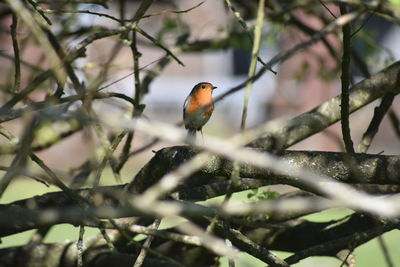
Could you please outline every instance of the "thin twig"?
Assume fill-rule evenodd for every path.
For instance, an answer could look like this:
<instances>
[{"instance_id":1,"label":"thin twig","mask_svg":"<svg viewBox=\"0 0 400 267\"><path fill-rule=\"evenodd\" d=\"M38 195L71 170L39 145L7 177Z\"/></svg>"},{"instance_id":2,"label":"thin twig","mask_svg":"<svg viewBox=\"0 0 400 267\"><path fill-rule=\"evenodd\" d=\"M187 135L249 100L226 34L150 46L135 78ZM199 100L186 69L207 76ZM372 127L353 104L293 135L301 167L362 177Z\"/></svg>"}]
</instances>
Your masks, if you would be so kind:
<instances>
[{"instance_id":1,"label":"thin twig","mask_svg":"<svg viewBox=\"0 0 400 267\"><path fill-rule=\"evenodd\" d=\"M50 230L51 228L51 226L48 227L38 228L32 235L28 243L28 244L33 245L42 243L44 239Z\"/></svg>"},{"instance_id":2,"label":"thin twig","mask_svg":"<svg viewBox=\"0 0 400 267\"><path fill-rule=\"evenodd\" d=\"M337 17L330 9L322 0L319 0L319 1L323 7L327 10L332 17L336 19Z\"/></svg>"},{"instance_id":3,"label":"thin twig","mask_svg":"<svg viewBox=\"0 0 400 267\"><path fill-rule=\"evenodd\" d=\"M23 171L26 166L27 162L27 158L31 150L30 146L33 140L34 133L33 132L35 128L37 122L36 117L31 114L27 113L26 116L26 129L24 133L20 143L18 145L18 150L12 162L10 167L4 175L0 181L0 197L1 197L13 179Z\"/></svg>"},{"instance_id":4,"label":"thin twig","mask_svg":"<svg viewBox=\"0 0 400 267\"><path fill-rule=\"evenodd\" d=\"M20 90L21 76L21 66L19 49L18 42L17 33L18 23L18 19L14 12L12 16L11 32L14 54L14 67L15 71L14 76L14 83L13 90L12 90L14 93L19 91Z\"/></svg>"},{"instance_id":5,"label":"thin twig","mask_svg":"<svg viewBox=\"0 0 400 267\"><path fill-rule=\"evenodd\" d=\"M75 14L86 14L93 15L110 19L114 21L120 22L121 20L115 17L108 14L97 12L92 11L88 10L78 10L60 9L55 10L49 9L43 9L43 13L48 14L68 14L66 13Z\"/></svg>"},{"instance_id":6,"label":"thin twig","mask_svg":"<svg viewBox=\"0 0 400 267\"><path fill-rule=\"evenodd\" d=\"M133 59L134 79L134 103L131 116L133 117L141 115L145 106L141 104L142 92L140 78L140 73L141 67L140 69L139 59L141 55L137 48L137 36L136 31L132 31L132 38L130 46L131 51ZM130 150L134 135L133 131L124 131L124 135L128 134L127 135L122 151L119 157L119 160L117 165L113 167L114 172L119 173L122 168L127 161L129 157L128 156Z\"/></svg>"},{"instance_id":7,"label":"thin twig","mask_svg":"<svg viewBox=\"0 0 400 267\"><path fill-rule=\"evenodd\" d=\"M359 27L355 30L353 32L351 35L351 37L355 36L369 21L371 17L372 19L373 14L371 13L369 14L368 15L368 16Z\"/></svg>"},{"instance_id":8,"label":"thin twig","mask_svg":"<svg viewBox=\"0 0 400 267\"><path fill-rule=\"evenodd\" d=\"M344 15L340 17L336 20L331 23L321 30L316 33L309 39L301 43L286 51L282 52L275 56L253 76L227 91L214 99L214 103L221 101L226 97L240 90L245 87L248 82L257 80L269 69L277 64L284 62L296 53L304 49L318 41L328 34L348 23L349 23L360 15L362 13L359 11L355 11L355 12Z\"/></svg>"},{"instance_id":9,"label":"thin twig","mask_svg":"<svg viewBox=\"0 0 400 267\"><path fill-rule=\"evenodd\" d=\"M342 26L343 38L343 48L342 65L341 86L342 90L341 99L341 126L344 144L347 152L350 153L354 153L353 143L351 138L349 120L349 98L350 76L350 69L351 47L351 31L350 22ZM341 3L340 8L341 14L342 16L347 14L347 8L345 4Z\"/></svg>"},{"instance_id":10,"label":"thin twig","mask_svg":"<svg viewBox=\"0 0 400 267\"><path fill-rule=\"evenodd\" d=\"M52 24L49 18L47 18L47 17L43 11L43 10L37 2L32 0L27 0L28 3L30 3L34 10L45 20L48 25L52 25Z\"/></svg>"},{"instance_id":11,"label":"thin twig","mask_svg":"<svg viewBox=\"0 0 400 267\"><path fill-rule=\"evenodd\" d=\"M388 93L383 97L381 102L380 105L375 108L373 117L365 133L364 133L360 142L357 149L359 153L366 153L371 144L373 139L378 131L380 125L385 115L392 105L393 99L394 101L395 94L391 93Z\"/></svg>"},{"instance_id":12,"label":"thin twig","mask_svg":"<svg viewBox=\"0 0 400 267\"><path fill-rule=\"evenodd\" d=\"M383 253L386 263L387 267L393 267L395 266L391 257L387 246L384 239L383 240L383 236L378 236L377 239Z\"/></svg>"},{"instance_id":13,"label":"thin twig","mask_svg":"<svg viewBox=\"0 0 400 267\"><path fill-rule=\"evenodd\" d=\"M135 75L135 71L133 71L119 78L118 79L98 88L97 91L100 91L105 89L127 78L132 75ZM151 62L140 68L139 69L139 70L143 70L150 66L151 65L156 63L164 58L164 56L163 56Z\"/></svg>"},{"instance_id":14,"label":"thin twig","mask_svg":"<svg viewBox=\"0 0 400 267\"><path fill-rule=\"evenodd\" d=\"M252 57L250 66L248 72L248 78L252 77L255 75L257 60L259 52L261 40L262 31L264 22L264 14L265 0L260 0L258 4L257 18L257 22L254 31L254 38L252 52ZM240 128L243 132L246 126L246 122L248 106L249 99L252 87L253 82L249 81L246 85L246 90L245 90L243 107L241 120L241 124Z\"/></svg>"},{"instance_id":15,"label":"thin twig","mask_svg":"<svg viewBox=\"0 0 400 267\"><path fill-rule=\"evenodd\" d=\"M354 251L350 249L347 249L343 250L338 253L337 255L337 257L339 253L340 255L340 252L342 252L342 251L346 253L345 256L346 257L343 257L341 265L338 267L345 267L343 266L348 265L350 267L354 267L349 264L348 264L350 259L351 259L353 255L352 256L352 251Z\"/></svg>"},{"instance_id":16,"label":"thin twig","mask_svg":"<svg viewBox=\"0 0 400 267\"><path fill-rule=\"evenodd\" d=\"M398 138L400 138L400 121L398 117L393 109L392 108L389 112L389 118L393 128Z\"/></svg>"},{"instance_id":17,"label":"thin twig","mask_svg":"<svg viewBox=\"0 0 400 267\"><path fill-rule=\"evenodd\" d=\"M141 267L144 261L147 254L147 250L144 248L149 248L154 237L153 235L149 235L143 245L143 247L140 252L133 266L134 267ZM150 231L154 231L157 230L161 222L161 220L157 218L149 228Z\"/></svg>"},{"instance_id":18,"label":"thin twig","mask_svg":"<svg viewBox=\"0 0 400 267\"><path fill-rule=\"evenodd\" d=\"M237 19L239 23L245 31L249 39L253 46L254 46L253 39L251 32L243 18L241 17L240 13L232 4L230 0L225 0L226 5L227 3L228 8L230 8L232 12ZM257 55L257 59L262 65L266 65L266 63L262 60L260 56ZM276 72L271 69L269 69L272 73L277 74Z\"/></svg>"},{"instance_id":19,"label":"thin twig","mask_svg":"<svg viewBox=\"0 0 400 267\"><path fill-rule=\"evenodd\" d=\"M182 66L185 66L185 64L175 56L173 52L156 39L142 29L136 25L133 29L142 35L146 38L153 42L155 45L159 47L163 50L170 56L179 64Z\"/></svg>"},{"instance_id":20,"label":"thin twig","mask_svg":"<svg viewBox=\"0 0 400 267\"><path fill-rule=\"evenodd\" d=\"M113 140L109 141L109 146L105 146L108 144L103 141L104 149L105 152L103 157L100 162L99 166L97 166L94 179L95 183L94 184L95 187L99 186L100 178L103 171L106 166L107 162L111 160L112 156L112 155L115 151L117 147L125 135L125 131L123 131L123 132L114 138ZM97 130L96 131L104 137L98 137L101 138L105 138L104 133L103 135L102 130L99 130L98 126L96 126ZM117 183L122 183L122 182L118 175L114 177L116 177Z\"/></svg>"},{"instance_id":21,"label":"thin twig","mask_svg":"<svg viewBox=\"0 0 400 267\"><path fill-rule=\"evenodd\" d=\"M82 224L79 228L79 235L77 243L77 266L79 267L83 267L83 237L85 229L83 225Z\"/></svg>"},{"instance_id":22,"label":"thin twig","mask_svg":"<svg viewBox=\"0 0 400 267\"><path fill-rule=\"evenodd\" d=\"M261 246L254 242L245 235L238 230L233 229L229 229L229 234L231 235L233 244L238 243L237 246L243 249L248 253L253 256L254 256L268 264L269 266L278 267L290 267L287 263L265 248Z\"/></svg>"},{"instance_id":23,"label":"thin twig","mask_svg":"<svg viewBox=\"0 0 400 267\"><path fill-rule=\"evenodd\" d=\"M202 1L197 4L187 9L183 10L176 10L166 9L160 12L146 15L143 16L142 19L148 18L165 14L166 13L173 13L178 14L187 13L202 5L206 1Z\"/></svg>"},{"instance_id":24,"label":"thin twig","mask_svg":"<svg viewBox=\"0 0 400 267\"><path fill-rule=\"evenodd\" d=\"M52 47L43 30L43 28L46 29L47 25L40 23L40 19L38 14L29 12L29 11L20 1L6 0L18 17L23 21L27 27L31 30L32 34L38 42L42 47L45 52L45 54L58 81L62 84L64 84L66 80L66 73L62 63L56 51Z\"/></svg>"}]
</instances>

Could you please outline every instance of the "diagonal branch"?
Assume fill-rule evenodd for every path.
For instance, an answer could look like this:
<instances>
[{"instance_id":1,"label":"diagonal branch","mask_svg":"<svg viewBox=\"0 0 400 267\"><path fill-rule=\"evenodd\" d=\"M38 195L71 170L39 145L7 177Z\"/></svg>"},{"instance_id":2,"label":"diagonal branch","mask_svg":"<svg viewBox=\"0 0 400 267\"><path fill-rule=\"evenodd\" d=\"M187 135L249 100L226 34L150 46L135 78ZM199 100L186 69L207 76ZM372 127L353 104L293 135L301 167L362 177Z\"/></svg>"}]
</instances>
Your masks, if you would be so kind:
<instances>
[{"instance_id":1,"label":"diagonal branch","mask_svg":"<svg viewBox=\"0 0 400 267\"><path fill-rule=\"evenodd\" d=\"M350 132L349 115L349 100L350 74L350 69L351 47L351 24L349 23L342 26L342 30L343 36L343 52L342 59L341 90L341 126L343 139L347 153L355 153L353 145ZM342 15L347 14L347 8L345 4L341 3L340 5L340 10Z\"/></svg>"},{"instance_id":2,"label":"diagonal branch","mask_svg":"<svg viewBox=\"0 0 400 267\"><path fill-rule=\"evenodd\" d=\"M340 107L341 97L340 95L325 102L311 110L288 120L277 120L268 122L258 128L264 132L263 137L251 142L251 147L271 148L280 149L289 147L312 135L317 133L340 120ZM352 113L390 92L396 94L400 93L400 87L397 82L400 72L400 62L395 62L380 72L354 85L349 91L349 112Z\"/></svg>"}]
</instances>

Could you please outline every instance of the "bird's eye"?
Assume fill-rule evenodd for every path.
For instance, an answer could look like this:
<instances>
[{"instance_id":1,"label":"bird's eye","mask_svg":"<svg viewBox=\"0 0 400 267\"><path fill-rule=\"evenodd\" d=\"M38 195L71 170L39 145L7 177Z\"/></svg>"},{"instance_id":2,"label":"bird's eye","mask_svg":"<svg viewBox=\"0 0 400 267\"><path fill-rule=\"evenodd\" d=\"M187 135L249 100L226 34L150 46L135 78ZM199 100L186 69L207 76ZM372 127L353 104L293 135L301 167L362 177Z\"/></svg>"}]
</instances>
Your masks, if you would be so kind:
<instances>
[{"instance_id":1,"label":"bird's eye","mask_svg":"<svg viewBox=\"0 0 400 267\"><path fill-rule=\"evenodd\" d=\"M202 85L201 88L204 89L205 89L205 85Z\"/></svg>"}]
</instances>

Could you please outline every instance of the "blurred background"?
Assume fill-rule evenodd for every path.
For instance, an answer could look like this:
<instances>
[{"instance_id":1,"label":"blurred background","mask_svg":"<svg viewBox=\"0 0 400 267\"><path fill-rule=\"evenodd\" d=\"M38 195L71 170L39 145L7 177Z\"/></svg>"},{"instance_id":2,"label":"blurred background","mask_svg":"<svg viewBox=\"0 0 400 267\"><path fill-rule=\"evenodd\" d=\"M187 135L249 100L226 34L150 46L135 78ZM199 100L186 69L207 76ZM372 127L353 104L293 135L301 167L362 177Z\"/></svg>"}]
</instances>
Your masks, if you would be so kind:
<instances>
[{"instance_id":1,"label":"blurred background","mask_svg":"<svg viewBox=\"0 0 400 267\"><path fill-rule=\"evenodd\" d=\"M311 109L340 93L340 84L337 61L321 41L313 45L272 69L278 73L268 72L254 83L249 106L247 127L253 127L265 121L277 118L289 118ZM143 102L146 106L144 116L152 120L176 123L182 120L183 102L193 86L199 82L206 81L219 87L214 93L218 96L246 79L250 61L251 45L247 38L241 38L235 44L222 50L194 52L186 52L178 55L184 67L173 61L165 67L150 85L148 94L144 95ZM106 38L95 42L87 50L88 57L77 60L81 69L80 78L87 82L96 78L103 66L108 63L110 54L118 47L118 51L112 59L103 91L121 92L130 96L134 95L134 78L132 72L132 58L129 46L123 46L117 38ZM373 16L367 20L354 45L361 55L368 55L364 60L372 67L371 72L377 71L400 57L400 50L398 46L400 35L399 29L377 17ZM185 26L191 28L191 35L188 41L217 39L228 32L234 18L231 12L226 7L223 1L205 1L202 5L188 12L179 15ZM211 119L204 129L204 134L226 137L238 132L243 104L243 89L219 102ZM305 33L290 25L283 27L272 22L265 24L260 58L265 62L278 53L284 51L309 38ZM54 167L72 167L84 161L90 148L85 145L83 133L77 133L41 154ZM184 26L176 24L175 18L176 14L167 13L143 19L140 24L143 29L154 36L162 36L165 43L172 47L176 33L185 31ZM342 151L340 124L335 124L324 131L292 147L291 149ZM0 48L0 75L4 89L13 77L11 70L13 63L7 55L12 55L12 41L9 34L11 21L10 17L1 17ZM46 67L43 53L34 42L29 41L29 31L21 26L18 31L24 43L21 56L26 63L22 70L22 85L26 84L31 66ZM382 126L370 150L371 153L383 152L387 154L397 153L399 142L387 119L384 119ZM138 49L141 53L140 64L143 68L141 76L157 70L156 66L164 52L154 48L147 40L140 37ZM116 27L117 23L107 18L80 13L68 21L68 29L77 29L87 27ZM350 116L352 135L356 146L369 122L377 102ZM167 9L176 9L185 10L197 5L198 1L183 1L175 1L175 7L167 1L157 1L150 9L149 14L157 13ZM126 113L127 105L117 100L106 100L96 104L103 112ZM118 15L118 5L111 1L108 9L95 5L81 4L79 9L114 15ZM297 19L309 28L317 30L324 26L318 19L297 11ZM44 84L42 90L37 90L29 96L32 101L40 101L53 89L51 84ZM126 1L127 18L133 15L140 1ZM333 34L326 39L338 55L340 50L338 41ZM82 39L65 36L69 49L77 45ZM363 79L362 75L354 69L354 82ZM135 139L134 146L139 146L148 140ZM12 122L17 134L20 129L18 123ZM338 10L331 6L330 10L338 15ZM57 29L61 25L53 24L53 28ZM67 159L64 155L75 155ZM398 110L399 104L392 105ZM161 143L156 148L166 145ZM3 101L8 97L4 94Z\"/></svg>"},{"instance_id":2,"label":"blurred background","mask_svg":"<svg viewBox=\"0 0 400 267\"><path fill-rule=\"evenodd\" d=\"M213 92L218 96L246 79L250 62L251 44L244 36L233 45L213 51L189 52L179 53L178 57L184 63L184 67L173 61L161 70L157 67L165 53L143 38L139 38L141 76L160 71L142 101L146 106L143 116L152 120L174 123L182 121L183 102L194 85L203 81L210 82L219 88ZM250 98L247 128L254 127L266 121L278 118L290 118L307 111L340 93L339 66L334 54L341 55L339 41L332 35L327 38L332 50L327 49L325 44L318 42L272 69L277 73L268 72L255 82ZM222 1L208 1L189 12L180 14L176 21L177 14L169 13L142 19L139 24L146 32L163 40L164 44L169 47L174 45L177 33L184 34L189 26L191 33L188 42L221 39L233 26L234 16ZM102 91L119 92L132 97L135 93L131 50L117 38L107 38L95 42L86 50L87 57L78 60L79 77L87 83L97 78L105 64L110 65ZM365 20L354 47L364 58L372 74L400 58L400 29L377 17L371 16ZM67 181L70 172L81 165L94 151L93 142L88 141L88 133L81 131L52 147L37 154L50 166L60 171ZM243 90L219 102L208 124L204 127L205 143L208 135L226 138L239 131L243 100ZM310 37L289 23L285 27L271 22L264 25L262 46L259 57L266 62L278 53L283 52ZM30 79L32 69L48 67L43 51L32 40L28 29L20 24L18 31L21 44L21 57L25 63L22 68L22 89ZM4 91L11 83L13 75L13 51L10 33L11 18L0 13L0 75L1 87ZM343 151L339 124L335 124L324 131L290 148L300 150ZM119 25L108 18L84 14L78 14L67 21L59 14L59 20L69 24L62 26L56 23L50 27L58 33L66 28L72 31L91 26L113 28ZM400 142L386 117L369 153L398 154ZM351 115L350 122L355 147L370 122L377 101L361 111ZM17 198L27 197L38 192L50 191L55 189L24 181L23 186L17 182L9 188L1 202L5 203ZM171 144L159 143L150 149L130 159L121 176L123 181L128 182L134 175L153 155L152 151ZM201 2L190 0L176 0L174 6L168 1L157 1L149 10L149 15L167 10L186 10ZM130 108L123 102L114 99L96 102L96 108L105 113L128 114ZM108 8L87 4L80 4L79 9L118 16L119 6L111 1ZM375 266L376 261L381 262L383 256L377 252L376 243L369 243L360 249L365 255L374 251L373 259L369 258L358 266ZM299 11L295 14L299 22L316 31L325 26L320 20ZM41 101L54 89L52 84L46 83L28 97L32 101ZM20 120L4 123L15 135L20 136L23 125ZM139 134L134 138L132 149L139 148L152 140ZM138 1L126 1L126 18L131 18L138 6ZM77 45L82 39L65 35L67 50ZM399 234L385 237L398 248ZM365 77L354 67L354 84ZM306 262L297 266L320 266L321 262L314 263ZM1 246L13 246L17 242L4 240ZM338 266L338 262L329 259L325 266ZM110 177L101 180L104 184L116 182ZM400 112L399 100L395 99L394 110ZM69 233L78 231L70 226L63 226ZM3 92L0 100L4 103L9 97ZM4 155L0 160L4 164L11 160ZM333 6L329 6L334 15L340 12ZM55 10L56 1L47 5ZM323 9L327 18L332 15ZM57 238L50 235L48 242ZM344 213L338 211L339 216Z\"/></svg>"}]
</instances>

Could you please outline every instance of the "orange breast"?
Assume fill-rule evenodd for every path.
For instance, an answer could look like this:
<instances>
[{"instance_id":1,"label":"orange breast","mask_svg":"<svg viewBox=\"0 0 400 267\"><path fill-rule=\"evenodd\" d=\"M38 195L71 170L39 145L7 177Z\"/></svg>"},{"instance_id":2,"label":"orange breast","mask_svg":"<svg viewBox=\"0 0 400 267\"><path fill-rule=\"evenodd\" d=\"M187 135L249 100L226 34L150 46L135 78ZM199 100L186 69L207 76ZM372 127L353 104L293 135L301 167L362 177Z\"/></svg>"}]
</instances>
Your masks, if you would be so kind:
<instances>
[{"instance_id":1,"label":"orange breast","mask_svg":"<svg viewBox=\"0 0 400 267\"><path fill-rule=\"evenodd\" d=\"M213 102L212 95L212 90L204 89L197 91L193 94L187 107L187 113L191 114L196 112L203 107L212 103ZM212 114L214 108L212 105L204 111L204 115L209 116Z\"/></svg>"}]
</instances>

